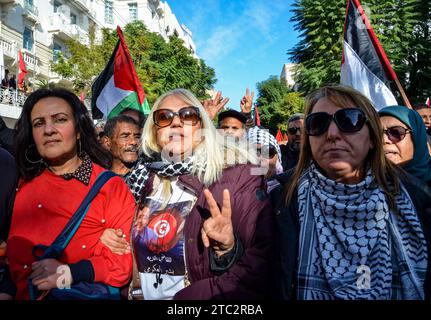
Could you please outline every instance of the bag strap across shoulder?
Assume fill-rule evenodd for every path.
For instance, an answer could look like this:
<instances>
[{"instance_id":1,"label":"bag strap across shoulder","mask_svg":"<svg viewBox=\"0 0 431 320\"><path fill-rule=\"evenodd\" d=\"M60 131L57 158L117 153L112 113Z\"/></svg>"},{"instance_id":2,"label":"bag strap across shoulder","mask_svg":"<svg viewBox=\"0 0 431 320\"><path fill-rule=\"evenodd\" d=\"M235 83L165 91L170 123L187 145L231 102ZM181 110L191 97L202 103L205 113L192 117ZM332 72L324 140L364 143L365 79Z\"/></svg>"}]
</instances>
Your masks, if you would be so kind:
<instances>
[{"instance_id":1,"label":"bag strap across shoulder","mask_svg":"<svg viewBox=\"0 0 431 320\"><path fill-rule=\"evenodd\" d=\"M61 232L52 243L50 246L36 245L33 249L33 255L39 260L51 258L58 259L78 229L86 215L92 201L107 181L117 175L111 171L103 171L98 177L79 207ZM36 256L40 249L44 253L40 256Z\"/></svg>"}]
</instances>

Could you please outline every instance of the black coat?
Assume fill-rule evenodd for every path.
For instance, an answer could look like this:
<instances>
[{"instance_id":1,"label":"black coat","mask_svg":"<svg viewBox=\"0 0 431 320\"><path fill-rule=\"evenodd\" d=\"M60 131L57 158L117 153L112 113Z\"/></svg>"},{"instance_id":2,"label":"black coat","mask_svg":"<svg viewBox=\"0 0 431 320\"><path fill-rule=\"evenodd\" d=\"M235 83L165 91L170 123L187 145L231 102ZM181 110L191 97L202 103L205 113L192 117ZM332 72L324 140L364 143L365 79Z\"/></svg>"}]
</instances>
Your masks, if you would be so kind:
<instances>
[{"instance_id":1,"label":"black coat","mask_svg":"<svg viewBox=\"0 0 431 320\"><path fill-rule=\"evenodd\" d=\"M4 148L5 149L10 153L14 152L13 151L13 142L14 130L7 127L3 119L0 116L0 147Z\"/></svg>"},{"instance_id":2,"label":"black coat","mask_svg":"<svg viewBox=\"0 0 431 320\"><path fill-rule=\"evenodd\" d=\"M299 236L300 230L298 210L297 192L287 206L285 203L285 186L289 185L294 169L292 169L276 177L281 185L275 189L270 195L276 217L277 253L277 261L274 273L279 281L274 281L276 288L275 298L286 300L296 299L296 289L297 269L299 246ZM400 172L400 179L412 199L422 225L423 231L426 239L428 252L428 263L425 284L425 300L431 300L431 190L427 188L425 184L416 178L404 172Z\"/></svg>"}]
</instances>

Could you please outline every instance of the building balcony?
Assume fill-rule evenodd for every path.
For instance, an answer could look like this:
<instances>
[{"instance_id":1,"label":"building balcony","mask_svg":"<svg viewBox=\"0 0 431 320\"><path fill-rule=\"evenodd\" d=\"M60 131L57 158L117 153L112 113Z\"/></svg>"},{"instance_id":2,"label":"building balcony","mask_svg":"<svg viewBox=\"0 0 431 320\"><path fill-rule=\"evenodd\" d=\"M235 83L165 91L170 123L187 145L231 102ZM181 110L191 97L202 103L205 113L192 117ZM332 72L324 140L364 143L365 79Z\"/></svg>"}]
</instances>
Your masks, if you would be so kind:
<instances>
[{"instance_id":1,"label":"building balcony","mask_svg":"<svg viewBox=\"0 0 431 320\"><path fill-rule=\"evenodd\" d=\"M80 41L83 44L88 45L89 41L88 32L87 32L77 25L71 24L69 19L67 19L62 13L57 13L49 17L48 32L52 33L58 37L59 39L67 41L72 39Z\"/></svg>"},{"instance_id":2,"label":"building balcony","mask_svg":"<svg viewBox=\"0 0 431 320\"><path fill-rule=\"evenodd\" d=\"M86 0L72 0L71 3L72 1L75 5L77 7L83 11L85 12L89 12L90 8L90 1Z\"/></svg>"},{"instance_id":3,"label":"building balcony","mask_svg":"<svg viewBox=\"0 0 431 320\"><path fill-rule=\"evenodd\" d=\"M17 57L17 53L16 44L11 43L5 40L1 39L0 42L0 44L3 49L3 54L11 58L16 59Z\"/></svg>"},{"instance_id":4,"label":"building balcony","mask_svg":"<svg viewBox=\"0 0 431 320\"><path fill-rule=\"evenodd\" d=\"M22 15L29 20L35 23L38 23L39 21L39 14L38 10L36 6L24 1Z\"/></svg>"},{"instance_id":5,"label":"building balcony","mask_svg":"<svg viewBox=\"0 0 431 320\"><path fill-rule=\"evenodd\" d=\"M26 65L26 68L31 70L35 72L36 74L40 73L40 69L38 61L38 58L32 53L25 49L21 49L23 59Z\"/></svg>"}]
</instances>

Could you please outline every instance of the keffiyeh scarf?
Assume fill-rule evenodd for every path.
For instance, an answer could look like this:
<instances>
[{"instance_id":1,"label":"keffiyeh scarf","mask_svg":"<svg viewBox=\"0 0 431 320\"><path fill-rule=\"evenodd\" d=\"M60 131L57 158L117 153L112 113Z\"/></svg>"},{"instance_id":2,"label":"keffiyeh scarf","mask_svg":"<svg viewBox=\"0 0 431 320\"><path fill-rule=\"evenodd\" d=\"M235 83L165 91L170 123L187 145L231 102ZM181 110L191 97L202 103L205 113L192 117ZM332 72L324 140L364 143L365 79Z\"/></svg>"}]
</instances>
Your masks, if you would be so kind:
<instances>
[{"instance_id":1,"label":"keffiyeh scarf","mask_svg":"<svg viewBox=\"0 0 431 320\"><path fill-rule=\"evenodd\" d=\"M278 143L275 137L271 134L270 134L268 130L259 128L260 127L251 127L247 132L247 137L248 141L252 144L259 144L262 146L271 146L275 148L276 149L279 162L281 163L281 151Z\"/></svg>"},{"instance_id":2,"label":"keffiyeh scarf","mask_svg":"<svg viewBox=\"0 0 431 320\"><path fill-rule=\"evenodd\" d=\"M127 183L134 196L136 201L139 201L142 191L145 187L148 180L151 172L155 172L158 175L162 177L171 177L178 176L191 173L193 164L194 157L192 156L181 162L173 163L167 162L162 160L153 162L150 162L145 159L141 157L138 160L131 172L126 179L126 183Z\"/></svg>"},{"instance_id":3,"label":"keffiyeh scarf","mask_svg":"<svg viewBox=\"0 0 431 320\"><path fill-rule=\"evenodd\" d=\"M401 184L401 192L394 197L399 212L395 213L390 211L383 192L375 182L370 170L362 182L350 186L325 178L313 163L301 178L298 190L298 206L301 229L300 238L297 295L299 300L346 299L424 299L424 282L428 259L424 234L413 204L405 188Z\"/></svg>"}]
</instances>

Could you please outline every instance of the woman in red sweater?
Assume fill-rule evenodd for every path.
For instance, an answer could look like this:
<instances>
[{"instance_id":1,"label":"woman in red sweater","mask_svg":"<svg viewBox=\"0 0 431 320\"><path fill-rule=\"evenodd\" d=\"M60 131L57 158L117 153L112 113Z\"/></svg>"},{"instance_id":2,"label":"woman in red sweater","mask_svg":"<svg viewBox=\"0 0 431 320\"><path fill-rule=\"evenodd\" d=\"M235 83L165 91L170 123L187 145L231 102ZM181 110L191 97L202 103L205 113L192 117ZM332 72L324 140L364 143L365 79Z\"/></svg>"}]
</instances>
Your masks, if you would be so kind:
<instances>
[{"instance_id":1,"label":"woman in red sweater","mask_svg":"<svg viewBox=\"0 0 431 320\"><path fill-rule=\"evenodd\" d=\"M126 284L131 276L132 264L131 254L118 255L113 253L98 240L106 228L130 230L135 206L134 199L127 186L120 177L114 177L103 186L92 202L82 223L59 259L45 259L37 262L32 252L34 246L39 244L49 246L64 228L79 206L99 175L109 163L110 157L97 143L95 130L86 108L73 93L62 89L41 89L30 95L26 101L16 128L16 159L21 177L15 201L10 232L7 244L7 253L11 278L16 287L16 292L8 292L17 299L29 299L28 278L38 290L43 291L57 288L62 276L73 285L80 282L101 282L114 287L120 287ZM127 231L124 236L130 237Z\"/></svg>"}]
</instances>

